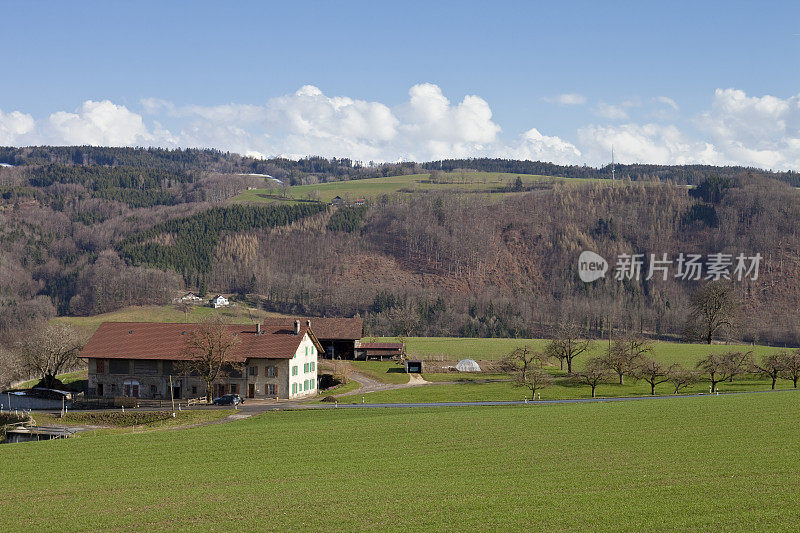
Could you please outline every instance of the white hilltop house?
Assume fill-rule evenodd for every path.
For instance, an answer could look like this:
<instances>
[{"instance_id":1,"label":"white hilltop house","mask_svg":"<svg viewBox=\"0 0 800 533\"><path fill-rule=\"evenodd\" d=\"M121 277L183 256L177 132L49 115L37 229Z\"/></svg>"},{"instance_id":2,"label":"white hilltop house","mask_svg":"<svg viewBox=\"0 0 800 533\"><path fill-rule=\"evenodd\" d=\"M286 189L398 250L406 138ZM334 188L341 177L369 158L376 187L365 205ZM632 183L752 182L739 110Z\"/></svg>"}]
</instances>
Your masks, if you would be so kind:
<instances>
[{"instance_id":1,"label":"white hilltop house","mask_svg":"<svg viewBox=\"0 0 800 533\"><path fill-rule=\"evenodd\" d=\"M217 308L229 306L230 304L229 300L225 297L221 295L218 295L210 300L210 304L213 308Z\"/></svg>"}]
</instances>

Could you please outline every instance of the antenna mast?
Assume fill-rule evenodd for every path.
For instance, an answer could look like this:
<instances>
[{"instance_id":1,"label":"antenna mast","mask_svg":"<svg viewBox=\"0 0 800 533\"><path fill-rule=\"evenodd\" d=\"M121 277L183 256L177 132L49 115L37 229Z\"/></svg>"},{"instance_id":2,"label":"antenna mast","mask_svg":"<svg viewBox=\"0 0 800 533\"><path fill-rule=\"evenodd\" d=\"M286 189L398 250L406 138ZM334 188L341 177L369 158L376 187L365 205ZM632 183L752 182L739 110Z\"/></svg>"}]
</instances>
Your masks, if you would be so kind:
<instances>
[{"instance_id":1,"label":"antenna mast","mask_svg":"<svg viewBox=\"0 0 800 533\"><path fill-rule=\"evenodd\" d=\"M612 143L611 151L612 159L611 163L612 181L616 180L615 179L615 175L614 158L614 148Z\"/></svg>"}]
</instances>

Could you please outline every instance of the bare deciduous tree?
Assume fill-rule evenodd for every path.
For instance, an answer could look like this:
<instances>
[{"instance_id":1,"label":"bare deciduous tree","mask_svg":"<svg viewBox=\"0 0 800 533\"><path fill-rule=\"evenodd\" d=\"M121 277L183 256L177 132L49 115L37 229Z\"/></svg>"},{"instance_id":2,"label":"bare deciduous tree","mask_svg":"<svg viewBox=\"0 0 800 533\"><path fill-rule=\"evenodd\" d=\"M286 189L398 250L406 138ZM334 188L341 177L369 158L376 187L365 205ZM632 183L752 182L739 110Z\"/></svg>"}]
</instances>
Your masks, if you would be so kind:
<instances>
[{"instance_id":1,"label":"bare deciduous tree","mask_svg":"<svg viewBox=\"0 0 800 533\"><path fill-rule=\"evenodd\" d=\"M708 283L697 291L692 299L687 330L688 336L701 338L706 344L711 344L713 339L724 327L732 327L740 309L740 303L735 293L735 286L729 280L716 280Z\"/></svg>"},{"instance_id":2,"label":"bare deciduous tree","mask_svg":"<svg viewBox=\"0 0 800 533\"><path fill-rule=\"evenodd\" d=\"M633 370L633 374L637 379L641 379L648 383L651 387L651 395L655 395L655 387L670 380L669 370L658 362L648 357L642 357L636 364Z\"/></svg>"},{"instance_id":3,"label":"bare deciduous tree","mask_svg":"<svg viewBox=\"0 0 800 533\"><path fill-rule=\"evenodd\" d=\"M584 370L573 375L573 379L580 383L588 385L591 387L591 397L594 398L596 394L596 387L601 383L606 382L611 375L601 358L595 357L588 361Z\"/></svg>"},{"instance_id":4,"label":"bare deciduous tree","mask_svg":"<svg viewBox=\"0 0 800 533\"><path fill-rule=\"evenodd\" d=\"M607 367L618 375L620 385L624 385L624 376L627 374L632 374L638 364L643 358L647 354L652 352L652 343L647 339L638 335L632 334L614 341L606 354L603 358L603 362Z\"/></svg>"},{"instance_id":5,"label":"bare deciduous tree","mask_svg":"<svg viewBox=\"0 0 800 533\"><path fill-rule=\"evenodd\" d=\"M537 390L549 385L553 382L552 376L540 368L547 362L548 356L541 352L536 351L530 344L514 349L503 361L502 367L511 371L515 374L513 382L515 386L526 387L531 390L532 398L534 398Z\"/></svg>"},{"instance_id":6,"label":"bare deciduous tree","mask_svg":"<svg viewBox=\"0 0 800 533\"><path fill-rule=\"evenodd\" d=\"M78 363L77 356L83 346L83 341L74 328L65 324L48 324L35 328L33 333L17 345L23 367L29 374L40 378L39 386L47 388L56 388L62 386L56 377L59 373L74 368Z\"/></svg>"},{"instance_id":7,"label":"bare deciduous tree","mask_svg":"<svg viewBox=\"0 0 800 533\"><path fill-rule=\"evenodd\" d=\"M241 363L232 359L232 353L239 341L220 318L216 317L199 324L198 328L188 333L186 337L183 355L187 359L178 365L178 371L198 375L206 384L206 397L208 403L212 402L213 384L216 379L228 375L230 369L241 368Z\"/></svg>"},{"instance_id":8,"label":"bare deciduous tree","mask_svg":"<svg viewBox=\"0 0 800 533\"><path fill-rule=\"evenodd\" d=\"M515 386L523 386L527 388L531 391L531 398L534 399L537 391L552 384L554 380L552 375L540 368L533 368L528 370L523 379L523 377L521 373L517 375L513 382Z\"/></svg>"},{"instance_id":9,"label":"bare deciduous tree","mask_svg":"<svg viewBox=\"0 0 800 533\"><path fill-rule=\"evenodd\" d=\"M783 357L783 365L784 363L783 376L785 377L793 382L793 388L798 389L798 380L800 380L800 350L795 350L797 351L785 353Z\"/></svg>"},{"instance_id":10,"label":"bare deciduous tree","mask_svg":"<svg viewBox=\"0 0 800 533\"><path fill-rule=\"evenodd\" d=\"M571 324L560 327L555 336L546 347L545 352L548 356L559 359L561 371L566 360L568 373L572 374L572 365L574 358L590 350L592 346L591 340L581 339L581 329L577 325Z\"/></svg>"},{"instance_id":11,"label":"bare deciduous tree","mask_svg":"<svg viewBox=\"0 0 800 533\"><path fill-rule=\"evenodd\" d=\"M764 356L760 363L755 363L753 366L753 370L757 373L767 377L771 379L771 389L774 390L776 386L777 379L783 374L786 362L786 353L777 353Z\"/></svg>"},{"instance_id":12,"label":"bare deciduous tree","mask_svg":"<svg viewBox=\"0 0 800 533\"><path fill-rule=\"evenodd\" d=\"M711 386L711 393L716 392L718 383L730 380L749 366L748 363L752 355L751 351L745 352L732 351L721 354L711 354L697 363L696 368L708 376Z\"/></svg>"},{"instance_id":13,"label":"bare deciduous tree","mask_svg":"<svg viewBox=\"0 0 800 533\"><path fill-rule=\"evenodd\" d=\"M700 379L698 373L690 369L687 369L678 363L671 365L669 369L668 380L674 387L674 394L679 394L680 390L686 388L695 383Z\"/></svg>"}]
</instances>

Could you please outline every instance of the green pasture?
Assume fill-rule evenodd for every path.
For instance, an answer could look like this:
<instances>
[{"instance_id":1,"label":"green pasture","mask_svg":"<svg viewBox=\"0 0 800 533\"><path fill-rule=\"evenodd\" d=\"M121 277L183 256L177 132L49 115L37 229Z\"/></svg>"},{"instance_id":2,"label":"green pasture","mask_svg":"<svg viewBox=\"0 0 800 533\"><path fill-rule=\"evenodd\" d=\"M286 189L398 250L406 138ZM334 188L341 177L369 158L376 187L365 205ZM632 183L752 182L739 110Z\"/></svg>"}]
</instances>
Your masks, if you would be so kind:
<instances>
[{"instance_id":1,"label":"green pasture","mask_svg":"<svg viewBox=\"0 0 800 533\"><path fill-rule=\"evenodd\" d=\"M800 415L800 394L793 392L575 405L417 409L342 409L318 411L272 412L241 421L177 431L111 434L54 441L0 446L0 482L6 489L0 515L5 531L171 530L286 531L335 529L345 531L796 531L800 515L796 494L800 493L800 441L796 437L796 421Z\"/></svg>"},{"instance_id":2,"label":"green pasture","mask_svg":"<svg viewBox=\"0 0 800 533\"><path fill-rule=\"evenodd\" d=\"M280 315L240 305L236 305L215 309L206 305L193 305L187 315L175 305L150 305L148 306L130 306L116 311L90 316L82 316L56 317L54 321L70 324L86 334L91 336L102 322L167 322L171 323L186 322L192 323L199 322L214 316L220 316L232 323L238 323L245 324L260 320L268 316L280 316Z\"/></svg>"},{"instance_id":3,"label":"green pasture","mask_svg":"<svg viewBox=\"0 0 800 533\"><path fill-rule=\"evenodd\" d=\"M301 200L309 198L329 202L336 196L349 199L366 198L373 199L381 195L403 192L445 191L451 190L469 192L493 193L506 186L514 183L519 176L526 186L536 183L563 183L576 184L595 181L581 178L570 179L557 177L522 174L487 172L473 172L463 173L447 173L441 183L430 183L430 174L416 174L357 180L351 180L307 185L291 186L286 189L292 198ZM281 194L281 188L267 188L244 191L231 200L235 202L264 201L285 201L269 197Z\"/></svg>"},{"instance_id":4,"label":"green pasture","mask_svg":"<svg viewBox=\"0 0 800 533\"><path fill-rule=\"evenodd\" d=\"M549 341L545 339L470 338L438 337L409 337L405 339L407 352L410 357L435 360L456 361L467 358L477 360L500 360L516 348L528 345L532 346L537 350L543 350ZM658 341L654 343L653 357L665 364L680 363L686 366L691 366L710 353L720 353L733 350L742 351L753 350L756 357L783 350L783 348L734 344L699 344ZM608 342L598 340L593 343L593 349L587 354L581 355L575 360L580 369L581 362L595 355L602 355L608 347ZM393 337L380 338L388 342L397 340Z\"/></svg>"}]
</instances>

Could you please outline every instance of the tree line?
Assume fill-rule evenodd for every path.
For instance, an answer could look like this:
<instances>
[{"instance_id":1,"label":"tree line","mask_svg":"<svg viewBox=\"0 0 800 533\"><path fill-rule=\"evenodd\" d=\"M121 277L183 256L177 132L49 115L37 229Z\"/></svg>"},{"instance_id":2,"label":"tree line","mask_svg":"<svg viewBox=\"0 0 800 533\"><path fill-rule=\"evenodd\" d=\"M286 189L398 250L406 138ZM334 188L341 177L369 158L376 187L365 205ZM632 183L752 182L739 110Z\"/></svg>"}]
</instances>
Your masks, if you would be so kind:
<instances>
[{"instance_id":1,"label":"tree line","mask_svg":"<svg viewBox=\"0 0 800 533\"><path fill-rule=\"evenodd\" d=\"M653 357L654 346L652 341L634 333L627 333L609 343L604 354L586 359L581 370L576 370L572 367L575 360L593 352L595 341L581 337L581 328L574 325L563 325L542 351L528 345L513 350L501 363L501 369L514 375L514 385L530 390L532 399L544 388L556 382L553 372L548 369L552 361L558 361L563 372L565 362L567 367L563 381L588 386L594 399L598 385L615 383L623 386L626 378L645 382L649 387L651 395L655 395L657 386L669 383L671 393L676 394L701 381L709 383L709 393L717 393L720 384L750 375L759 375L771 381L771 389L775 390L778 378L789 379L796 390L800 376L800 349L779 351L756 359L751 351L741 351L733 350L722 353L711 353L699 360L693 368L687 368L677 362L668 366Z\"/></svg>"}]
</instances>

